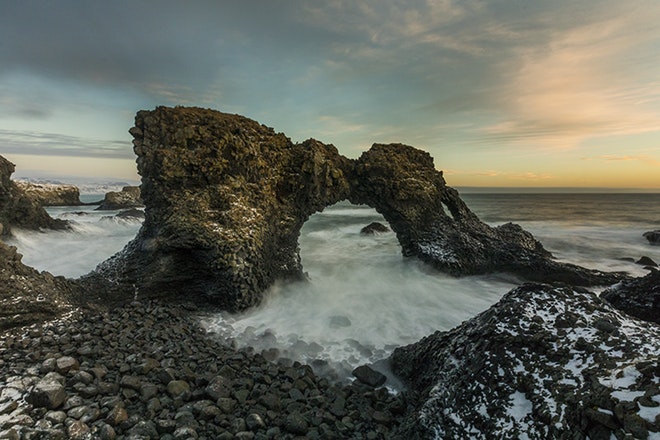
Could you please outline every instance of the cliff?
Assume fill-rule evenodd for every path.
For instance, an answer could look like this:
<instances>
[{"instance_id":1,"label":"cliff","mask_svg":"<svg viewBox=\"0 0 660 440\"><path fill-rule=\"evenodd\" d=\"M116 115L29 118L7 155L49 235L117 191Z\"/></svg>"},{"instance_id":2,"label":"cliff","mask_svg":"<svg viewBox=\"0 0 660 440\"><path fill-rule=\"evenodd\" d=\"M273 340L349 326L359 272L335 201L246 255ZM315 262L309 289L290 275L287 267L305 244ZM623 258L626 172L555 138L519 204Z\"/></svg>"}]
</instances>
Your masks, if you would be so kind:
<instances>
[{"instance_id":1,"label":"cliff","mask_svg":"<svg viewBox=\"0 0 660 440\"><path fill-rule=\"evenodd\" d=\"M0 155L0 236L9 235L12 227L27 229L65 229L68 224L64 221L51 218L36 199L30 196L15 182L11 180L11 175L15 169L15 165Z\"/></svg>"},{"instance_id":2,"label":"cliff","mask_svg":"<svg viewBox=\"0 0 660 440\"><path fill-rule=\"evenodd\" d=\"M21 181L16 181L15 183L22 193L36 202L39 206L76 206L81 205L79 189L75 185L59 184L54 184L36 183Z\"/></svg>"}]
</instances>

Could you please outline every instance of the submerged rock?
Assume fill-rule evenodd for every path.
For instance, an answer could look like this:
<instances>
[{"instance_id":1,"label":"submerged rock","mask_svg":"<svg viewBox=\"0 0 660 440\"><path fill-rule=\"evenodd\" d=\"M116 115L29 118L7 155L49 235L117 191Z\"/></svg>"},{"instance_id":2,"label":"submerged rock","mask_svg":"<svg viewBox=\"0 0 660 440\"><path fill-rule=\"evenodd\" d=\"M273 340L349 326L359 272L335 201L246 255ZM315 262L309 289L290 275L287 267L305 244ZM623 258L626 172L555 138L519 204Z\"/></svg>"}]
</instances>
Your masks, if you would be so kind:
<instances>
[{"instance_id":1,"label":"submerged rock","mask_svg":"<svg viewBox=\"0 0 660 440\"><path fill-rule=\"evenodd\" d=\"M64 229L68 227L68 223L65 221L51 218L38 201L29 195L15 182L11 180L11 175L15 169L15 165L0 155L0 236L5 235L9 235L12 227L35 230L44 229Z\"/></svg>"},{"instance_id":2,"label":"submerged rock","mask_svg":"<svg viewBox=\"0 0 660 440\"><path fill-rule=\"evenodd\" d=\"M405 256L419 258L438 269L457 276L501 271L510 272L531 280L558 281L581 285L612 284L624 277L556 262L534 237L517 225L508 224L493 228L480 221L461 200L456 190L447 187L441 171L437 171L429 153L401 144L375 145L355 161L340 155L335 147L312 139L296 145L284 135L247 118L206 109L159 107L152 111L140 111L130 132L133 136L146 218L138 235L124 250L102 264L87 280L113 292L112 298L125 301L137 294L143 297L173 297L201 295L229 310L243 309L259 303L263 291L277 280L304 279L299 253L298 239L302 225L313 214L341 200L372 206L384 216L396 234Z\"/></svg>"},{"instance_id":3,"label":"submerged rock","mask_svg":"<svg viewBox=\"0 0 660 440\"><path fill-rule=\"evenodd\" d=\"M590 292L565 287L531 284L514 289L488 310L448 332L437 332L414 344L396 349L391 357L392 369L407 381L420 398L417 408L404 423L409 438L547 438L598 439L623 438L627 434L641 439L660 432L660 371L658 367L660 348L660 327L627 317Z\"/></svg>"},{"instance_id":4,"label":"submerged rock","mask_svg":"<svg viewBox=\"0 0 660 440\"><path fill-rule=\"evenodd\" d=\"M373 222L366 226L361 229L360 234L365 235L372 235L389 232L390 230L388 227L379 222Z\"/></svg>"},{"instance_id":5,"label":"submerged rock","mask_svg":"<svg viewBox=\"0 0 660 440\"><path fill-rule=\"evenodd\" d=\"M652 244L660 244L660 230L656 230L654 231L649 231L644 233L643 236Z\"/></svg>"},{"instance_id":6,"label":"submerged rock","mask_svg":"<svg viewBox=\"0 0 660 440\"><path fill-rule=\"evenodd\" d=\"M660 324L660 271L653 271L643 277L621 282L609 288L602 292L601 297L610 303L615 307L639 319Z\"/></svg>"},{"instance_id":7,"label":"submerged rock","mask_svg":"<svg viewBox=\"0 0 660 440\"><path fill-rule=\"evenodd\" d=\"M143 207L143 203L141 197L140 187L134 186L124 186L120 192L113 191L106 193L97 210L116 210Z\"/></svg>"},{"instance_id":8,"label":"submerged rock","mask_svg":"<svg viewBox=\"0 0 660 440\"><path fill-rule=\"evenodd\" d=\"M144 211L140 209L134 208L129 208L131 209L126 209L119 212L114 217L122 219L137 220L143 220L145 217Z\"/></svg>"},{"instance_id":9,"label":"submerged rock","mask_svg":"<svg viewBox=\"0 0 660 440\"><path fill-rule=\"evenodd\" d=\"M647 256L643 256L634 263L636 264L649 267L657 267L657 263L654 260Z\"/></svg>"}]
</instances>

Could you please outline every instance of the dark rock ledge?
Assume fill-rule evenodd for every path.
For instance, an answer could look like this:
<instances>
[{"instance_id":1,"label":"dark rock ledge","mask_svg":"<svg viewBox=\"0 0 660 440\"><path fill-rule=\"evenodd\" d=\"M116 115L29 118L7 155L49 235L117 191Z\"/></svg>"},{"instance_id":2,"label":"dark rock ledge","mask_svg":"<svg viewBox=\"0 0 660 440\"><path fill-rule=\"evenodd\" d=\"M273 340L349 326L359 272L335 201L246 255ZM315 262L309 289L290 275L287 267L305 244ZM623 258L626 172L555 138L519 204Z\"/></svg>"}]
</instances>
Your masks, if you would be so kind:
<instances>
[{"instance_id":1,"label":"dark rock ledge","mask_svg":"<svg viewBox=\"0 0 660 440\"><path fill-rule=\"evenodd\" d=\"M340 155L335 147L312 139L296 145L284 135L247 118L206 109L157 107L154 111L138 111L132 130L146 218L137 236L124 250L102 264L85 281L97 291L109 292L116 301L127 301L138 291L141 298L199 296L228 310L241 310L259 303L262 293L277 280L294 280L304 278L297 244L301 228L309 216L341 200L372 206L384 216L399 240L404 257L417 257L440 270L457 276L501 271L513 273L525 279L546 282L560 281L576 285L609 285L623 278L622 274L604 273L554 261L551 254L529 233L513 223L493 228L480 221L461 200L456 190L447 186L441 171L436 170L431 156L425 152L402 144L374 145L357 160L351 160Z\"/></svg>"},{"instance_id":2,"label":"dark rock ledge","mask_svg":"<svg viewBox=\"0 0 660 440\"><path fill-rule=\"evenodd\" d=\"M51 218L41 205L37 199L27 194L24 189L15 182L11 180L11 175L15 169L15 165L0 155L0 237L10 235L12 227L32 230L49 229L65 229L69 226L66 221Z\"/></svg>"},{"instance_id":3,"label":"dark rock ledge","mask_svg":"<svg viewBox=\"0 0 660 440\"><path fill-rule=\"evenodd\" d=\"M620 313L594 294L584 290L529 284L511 291L488 310L448 332L437 332L412 345L395 349L391 359L392 367L420 396L419 405L401 425L405 438L538 439L581 439L602 440L631 438L645 439L660 438L660 327L652 323L638 321Z\"/></svg>"}]
</instances>

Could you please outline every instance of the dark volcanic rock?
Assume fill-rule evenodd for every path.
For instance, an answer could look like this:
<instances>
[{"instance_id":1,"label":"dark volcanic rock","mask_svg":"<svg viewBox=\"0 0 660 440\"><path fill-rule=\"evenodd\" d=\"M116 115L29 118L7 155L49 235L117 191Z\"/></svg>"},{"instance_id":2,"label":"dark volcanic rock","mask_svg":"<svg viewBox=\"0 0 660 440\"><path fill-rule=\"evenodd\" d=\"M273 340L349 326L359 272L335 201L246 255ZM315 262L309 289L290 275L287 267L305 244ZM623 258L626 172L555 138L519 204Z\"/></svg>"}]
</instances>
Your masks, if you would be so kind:
<instances>
[{"instance_id":1,"label":"dark volcanic rock","mask_svg":"<svg viewBox=\"0 0 660 440\"><path fill-rule=\"evenodd\" d=\"M385 233L390 231L390 229L386 226L381 223L377 222L373 222L368 225L362 228L360 232L361 234L366 235L372 235L380 233Z\"/></svg>"},{"instance_id":2,"label":"dark volcanic rock","mask_svg":"<svg viewBox=\"0 0 660 440\"><path fill-rule=\"evenodd\" d=\"M640 439L660 432L660 370L657 363L660 350L660 327L626 317L594 294L586 291L540 285L525 285L510 292L488 310L448 332L438 332L412 345L396 349L391 358L393 370L407 380L420 397L419 405L404 424L407 438L547 438L596 439L625 438L626 433Z\"/></svg>"},{"instance_id":3,"label":"dark volcanic rock","mask_svg":"<svg viewBox=\"0 0 660 440\"><path fill-rule=\"evenodd\" d=\"M15 168L13 164L0 155L0 236L5 235L9 235L12 227L36 230L41 229L65 229L67 226L67 222L60 220L51 218L39 203L33 198L27 195L10 177Z\"/></svg>"},{"instance_id":4,"label":"dark volcanic rock","mask_svg":"<svg viewBox=\"0 0 660 440\"><path fill-rule=\"evenodd\" d=\"M104 199L96 210L115 210L142 207L143 203L141 197L140 187L134 186L124 186L120 192L113 191L106 193Z\"/></svg>"},{"instance_id":5,"label":"dark volcanic rock","mask_svg":"<svg viewBox=\"0 0 660 440\"><path fill-rule=\"evenodd\" d=\"M609 288L602 292L601 297L609 302L615 307L637 318L647 321L654 322L660 325L660 271L653 271L643 277L621 282Z\"/></svg>"},{"instance_id":6,"label":"dark volcanic rock","mask_svg":"<svg viewBox=\"0 0 660 440\"><path fill-rule=\"evenodd\" d=\"M623 277L556 262L533 236L516 225L508 224L493 228L481 222L462 201L455 190L446 186L442 173L436 170L429 154L404 144L375 145L355 161L340 155L335 147L313 140L295 145L284 135L247 118L204 109L160 107L153 111L139 111L132 129L146 219L138 235L123 251L101 264L87 280L113 292L114 299L125 300L137 294L142 297L202 295L225 308L233 310L243 309L259 303L263 291L279 279L288 280L303 278L297 241L303 224L314 213L341 200L372 206L384 216L396 234L405 256L417 257L441 270L457 276L500 271L511 272L531 280L558 281L581 285L612 284Z\"/></svg>"},{"instance_id":7,"label":"dark volcanic rock","mask_svg":"<svg viewBox=\"0 0 660 440\"><path fill-rule=\"evenodd\" d=\"M347 197L348 185L343 170L349 168L350 161L339 155L335 147L312 140L296 145L283 135L241 116L224 114L210 110L161 107L152 112L140 111L136 118L136 126L132 130L139 172L142 176L142 197L146 206L146 219L138 235L121 253L100 265L97 274L117 281L131 297L137 284L140 296L204 294L228 309L242 309L258 303L262 292L277 279L300 279L302 274L297 241L302 225L310 215Z\"/></svg>"},{"instance_id":8,"label":"dark volcanic rock","mask_svg":"<svg viewBox=\"0 0 660 440\"><path fill-rule=\"evenodd\" d=\"M656 230L654 231L649 231L644 233L643 236L652 244L660 244L660 230Z\"/></svg>"},{"instance_id":9,"label":"dark volcanic rock","mask_svg":"<svg viewBox=\"0 0 660 440\"><path fill-rule=\"evenodd\" d=\"M38 204L42 206L76 206L81 205L79 189L75 185L61 184L51 184L17 181L16 184L24 193Z\"/></svg>"},{"instance_id":10,"label":"dark volcanic rock","mask_svg":"<svg viewBox=\"0 0 660 440\"><path fill-rule=\"evenodd\" d=\"M647 256L642 256L639 260L635 262L636 264L644 266L653 267L657 267L657 263L649 257Z\"/></svg>"},{"instance_id":11,"label":"dark volcanic rock","mask_svg":"<svg viewBox=\"0 0 660 440\"><path fill-rule=\"evenodd\" d=\"M143 210L135 208L131 208L129 209L123 210L116 214L115 216L116 218L125 219L133 219L142 220L145 218L145 214Z\"/></svg>"},{"instance_id":12,"label":"dark volcanic rock","mask_svg":"<svg viewBox=\"0 0 660 440\"><path fill-rule=\"evenodd\" d=\"M71 299L76 291L75 283L60 277L56 277L47 272L40 272L23 264L21 260L22 256L16 252L16 248L0 241L0 330L34 323L53 318L71 309Z\"/></svg>"},{"instance_id":13,"label":"dark volcanic rock","mask_svg":"<svg viewBox=\"0 0 660 440\"><path fill-rule=\"evenodd\" d=\"M199 317L187 313L181 305L133 302L126 306L99 313L78 313L26 328L0 333L0 438L37 439L145 439L149 438L258 439L396 439L399 420L407 405L402 396L357 384L341 386L315 375L310 367L296 362L286 366L269 362L248 350L236 350L223 344L222 340L199 327ZM64 368L57 372L52 371L58 363ZM10 437L4 432L14 430Z\"/></svg>"},{"instance_id":14,"label":"dark volcanic rock","mask_svg":"<svg viewBox=\"0 0 660 440\"><path fill-rule=\"evenodd\" d=\"M352 371L353 376L357 378L361 382L367 385L374 387L378 387L383 385L387 380L386 376L379 372L374 370L367 365L361 365Z\"/></svg>"},{"instance_id":15,"label":"dark volcanic rock","mask_svg":"<svg viewBox=\"0 0 660 440\"><path fill-rule=\"evenodd\" d=\"M495 228L489 226L479 220L460 198L457 191L447 186L441 171L437 171L429 154L409 146L398 144L383 145L375 144L357 160L350 201L357 204L366 204L373 207L382 214L396 233L405 256L415 256L440 270L455 275L463 275L493 272L510 272L532 281L560 281L577 285L611 284L621 278L621 274L607 274L553 261L550 253L528 232L517 225L509 223Z\"/></svg>"}]
</instances>

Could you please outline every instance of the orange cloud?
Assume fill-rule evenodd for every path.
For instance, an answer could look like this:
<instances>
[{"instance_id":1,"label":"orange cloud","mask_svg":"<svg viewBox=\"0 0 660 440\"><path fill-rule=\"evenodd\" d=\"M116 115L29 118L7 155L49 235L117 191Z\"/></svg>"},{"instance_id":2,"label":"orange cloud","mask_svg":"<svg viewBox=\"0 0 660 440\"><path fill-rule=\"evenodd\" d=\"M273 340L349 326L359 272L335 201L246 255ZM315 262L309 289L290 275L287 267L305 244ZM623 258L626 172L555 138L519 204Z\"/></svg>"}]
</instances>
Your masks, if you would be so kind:
<instances>
[{"instance_id":1,"label":"orange cloud","mask_svg":"<svg viewBox=\"0 0 660 440\"><path fill-rule=\"evenodd\" d=\"M504 118L498 123L487 127L483 130L487 137L528 145L546 146L553 149L574 147L587 138L608 135L624 135L658 131L659 109L648 104L657 104L660 96L660 83L656 80L650 81L636 76L636 72L625 69L625 60L640 46L660 37L658 29L643 12L632 9L628 13L611 18L596 21L553 36L548 47L529 47L520 54L522 65L511 79L505 91L508 95ZM637 29L648 27L647 32L630 32L631 27Z\"/></svg>"}]
</instances>

